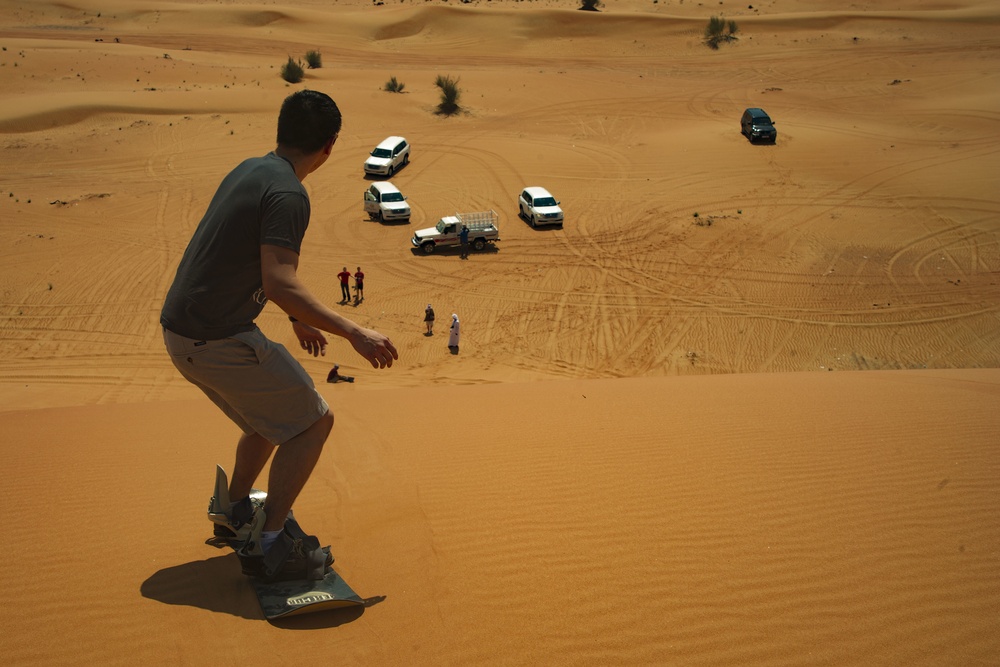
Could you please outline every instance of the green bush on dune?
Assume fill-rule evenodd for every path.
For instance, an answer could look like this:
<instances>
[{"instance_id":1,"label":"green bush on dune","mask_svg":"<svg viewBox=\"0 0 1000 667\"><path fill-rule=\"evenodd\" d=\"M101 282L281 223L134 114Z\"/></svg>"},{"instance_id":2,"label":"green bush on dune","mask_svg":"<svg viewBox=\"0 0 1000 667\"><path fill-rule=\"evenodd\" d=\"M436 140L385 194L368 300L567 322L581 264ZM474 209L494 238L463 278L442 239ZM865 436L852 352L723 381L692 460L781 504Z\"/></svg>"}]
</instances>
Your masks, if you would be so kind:
<instances>
[{"instance_id":1,"label":"green bush on dune","mask_svg":"<svg viewBox=\"0 0 1000 667\"><path fill-rule=\"evenodd\" d=\"M728 23L721 17L712 16L709 20L708 24L705 29L705 43L711 48L718 50L720 43L736 40L736 34L738 27L735 21L730 20Z\"/></svg>"},{"instance_id":2,"label":"green bush on dune","mask_svg":"<svg viewBox=\"0 0 1000 667\"><path fill-rule=\"evenodd\" d=\"M401 93L406 85L403 82L397 81L396 77L392 76L389 81L385 83L384 90L390 92Z\"/></svg>"},{"instance_id":3,"label":"green bush on dune","mask_svg":"<svg viewBox=\"0 0 1000 667\"><path fill-rule=\"evenodd\" d=\"M437 113L444 115L452 115L458 112L460 109L458 102L461 92L458 86L459 79L453 79L449 76L438 75L434 84L441 89L441 100L437 108Z\"/></svg>"},{"instance_id":4,"label":"green bush on dune","mask_svg":"<svg viewBox=\"0 0 1000 667\"><path fill-rule=\"evenodd\" d=\"M281 75L284 80L290 83L297 83L301 82L304 76L304 70L300 63L293 60L291 56L289 56L288 61L282 66Z\"/></svg>"},{"instance_id":5,"label":"green bush on dune","mask_svg":"<svg viewBox=\"0 0 1000 667\"><path fill-rule=\"evenodd\" d=\"M309 51L305 54L305 59L307 64L309 68L313 69L317 69L322 67L322 60L321 53L317 51L313 50Z\"/></svg>"}]
</instances>

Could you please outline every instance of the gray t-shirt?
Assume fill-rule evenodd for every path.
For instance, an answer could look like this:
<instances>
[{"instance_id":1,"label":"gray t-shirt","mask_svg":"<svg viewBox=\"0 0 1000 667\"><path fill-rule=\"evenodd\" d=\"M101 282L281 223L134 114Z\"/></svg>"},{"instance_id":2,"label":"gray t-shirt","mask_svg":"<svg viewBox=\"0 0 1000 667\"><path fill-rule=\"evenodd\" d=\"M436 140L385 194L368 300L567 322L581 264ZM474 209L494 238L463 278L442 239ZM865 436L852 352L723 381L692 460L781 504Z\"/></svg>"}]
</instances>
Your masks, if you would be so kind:
<instances>
[{"instance_id":1,"label":"gray t-shirt","mask_svg":"<svg viewBox=\"0 0 1000 667\"><path fill-rule=\"evenodd\" d=\"M216 340L254 329L254 322L267 300L263 293L260 254L261 245L274 245L300 252L301 243L309 221L310 207L308 197L290 162L272 152L265 156L246 160L227 175L220 185L181 259L174 281L167 294L160 318L161 325L175 333L194 339Z\"/></svg>"}]
</instances>

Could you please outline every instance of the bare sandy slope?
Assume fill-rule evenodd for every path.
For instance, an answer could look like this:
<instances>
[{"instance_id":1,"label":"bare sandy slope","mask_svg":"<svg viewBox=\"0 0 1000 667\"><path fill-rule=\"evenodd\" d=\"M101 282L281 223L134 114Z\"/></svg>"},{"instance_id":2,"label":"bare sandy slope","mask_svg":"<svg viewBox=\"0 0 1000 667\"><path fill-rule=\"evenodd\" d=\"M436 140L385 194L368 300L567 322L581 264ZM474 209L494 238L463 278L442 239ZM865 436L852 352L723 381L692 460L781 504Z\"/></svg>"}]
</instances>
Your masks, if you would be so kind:
<instances>
[{"instance_id":1,"label":"bare sandy slope","mask_svg":"<svg viewBox=\"0 0 1000 667\"><path fill-rule=\"evenodd\" d=\"M822 0L711 6L673 0L611 2L603 13L576 12L570 0L431 2L44 2L0 2L0 417L5 425L3 504L22 520L8 530L0 572L8 587L0 647L18 663L234 662L269 654L338 655L348 664L852 664L988 664L998 651L997 406L1000 359L1000 80L997 2L840 3ZM339 566L365 597L386 597L359 616L314 617L296 634L265 624L233 558L202 544L213 464L231 465L234 428L175 373L164 355L156 318L177 262L220 178L240 160L272 149L276 111L284 96L304 85L331 93L345 113L345 128L329 162L306 181L314 207L300 273L331 304L340 297L334 276L344 265L366 271L366 299L347 314L390 335L402 354L393 370L373 373L338 339L323 360L302 359L317 381L335 360L359 382L322 388L338 414L334 440L297 510L308 528L333 544ZM393 177L415 210L410 226L371 223L361 210L362 162L374 144L389 134L404 134L414 146L411 164ZM500 214L502 242L465 262L453 253L414 254L408 238L446 214L491 208ZM524 185L547 186L567 211L564 228L535 230L517 217L516 196ZM738 117L745 106L763 106L778 123L776 146L752 146L739 134ZM708 16L721 10L739 25L738 40L713 52L700 42ZM436 115L438 74L460 77L462 114ZM296 87L280 80L280 66L319 50L324 63ZM295 344L282 312L269 306L259 323L272 338ZM453 311L463 320L461 353L449 354L442 325ZM441 319L435 337L423 336L422 311L430 301ZM406 84L402 95L381 90L392 75Z\"/></svg>"},{"instance_id":2,"label":"bare sandy slope","mask_svg":"<svg viewBox=\"0 0 1000 667\"><path fill-rule=\"evenodd\" d=\"M584 664L785 665L837 664L987 665L998 652L997 510L1000 373L990 370L747 375L561 381L358 391L339 385L324 390L339 411L336 434L296 509L302 523L332 543L338 568L372 604L361 614L323 614L273 626L266 624L233 555L202 544L212 531L204 515L216 463L231 460L232 428L206 400L76 407L56 411L22 410L5 412L4 461L3 506L20 521L5 536L3 646L9 664L241 664L274 655L277 664L297 664L302 655L354 665ZM477 418L444 425L428 414L468 402L481 407Z\"/></svg>"}]
</instances>

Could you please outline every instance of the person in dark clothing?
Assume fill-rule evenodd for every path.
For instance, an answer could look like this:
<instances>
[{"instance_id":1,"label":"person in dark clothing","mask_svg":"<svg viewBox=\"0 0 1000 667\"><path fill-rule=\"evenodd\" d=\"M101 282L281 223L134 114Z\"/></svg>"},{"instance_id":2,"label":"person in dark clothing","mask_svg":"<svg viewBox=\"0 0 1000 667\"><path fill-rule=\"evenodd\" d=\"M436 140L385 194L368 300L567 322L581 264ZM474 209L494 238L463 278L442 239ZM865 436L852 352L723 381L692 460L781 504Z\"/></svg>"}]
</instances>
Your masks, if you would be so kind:
<instances>
[{"instance_id":1,"label":"person in dark clothing","mask_svg":"<svg viewBox=\"0 0 1000 667\"><path fill-rule=\"evenodd\" d=\"M431 304L427 304L425 311L424 317L424 321L426 325L426 335L428 336L433 335L433 327L435 318L435 314Z\"/></svg>"},{"instance_id":2,"label":"person in dark clothing","mask_svg":"<svg viewBox=\"0 0 1000 667\"><path fill-rule=\"evenodd\" d=\"M326 379L327 383L348 382L353 383L355 378L351 376L346 376L339 373L339 364L334 364Z\"/></svg>"},{"instance_id":3,"label":"person in dark clothing","mask_svg":"<svg viewBox=\"0 0 1000 667\"><path fill-rule=\"evenodd\" d=\"M461 247L461 259L468 259L469 249L469 230L467 226L463 225L460 231L459 236Z\"/></svg>"},{"instance_id":4,"label":"person in dark clothing","mask_svg":"<svg viewBox=\"0 0 1000 667\"><path fill-rule=\"evenodd\" d=\"M357 267L357 271L354 275L355 283L355 301L356 303L364 300L364 279L365 275L362 271L360 267Z\"/></svg>"},{"instance_id":5,"label":"person in dark clothing","mask_svg":"<svg viewBox=\"0 0 1000 667\"><path fill-rule=\"evenodd\" d=\"M389 338L339 315L314 296L297 275L302 242L310 219L310 200L302 182L328 160L341 128L341 112L329 95L304 89L285 98L278 119L276 148L266 155L245 160L224 177L182 257L160 315L165 345L175 367L183 377L201 389L241 430L229 493L232 506L210 516L216 528L242 546L238 553L245 575L300 579L315 572L318 558L329 564L331 557L318 546L299 549L301 529L289 531L291 507L312 473L334 423L333 415L305 369L283 346L268 339L254 322L269 300L286 312L302 349L316 357L326 352L326 332L345 338L375 368L389 368L399 355ZM250 490L271 459L266 500L261 508L251 503Z\"/></svg>"}]
</instances>

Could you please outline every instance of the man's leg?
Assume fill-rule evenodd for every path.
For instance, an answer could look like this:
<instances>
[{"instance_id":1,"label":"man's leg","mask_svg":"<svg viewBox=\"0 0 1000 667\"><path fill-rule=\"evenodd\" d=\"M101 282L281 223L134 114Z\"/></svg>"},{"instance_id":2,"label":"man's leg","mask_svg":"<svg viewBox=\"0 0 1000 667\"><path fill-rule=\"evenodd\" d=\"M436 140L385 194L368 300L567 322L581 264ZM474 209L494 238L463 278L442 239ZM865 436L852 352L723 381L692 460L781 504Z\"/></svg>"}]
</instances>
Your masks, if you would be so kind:
<instances>
[{"instance_id":1,"label":"man's leg","mask_svg":"<svg viewBox=\"0 0 1000 667\"><path fill-rule=\"evenodd\" d=\"M249 496L254 484L274 450L275 446L257 433L243 434L237 446L236 460L229 490L231 500L235 502Z\"/></svg>"},{"instance_id":2,"label":"man's leg","mask_svg":"<svg viewBox=\"0 0 1000 667\"><path fill-rule=\"evenodd\" d=\"M305 431L278 447L271 463L265 508L266 520L263 527L263 531L277 531L283 528L286 517L297 497L308 480L318 460L334 422L334 416L329 411Z\"/></svg>"}]
</instances>

